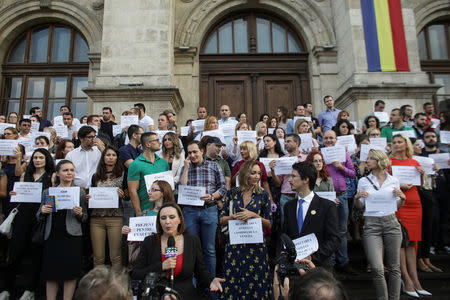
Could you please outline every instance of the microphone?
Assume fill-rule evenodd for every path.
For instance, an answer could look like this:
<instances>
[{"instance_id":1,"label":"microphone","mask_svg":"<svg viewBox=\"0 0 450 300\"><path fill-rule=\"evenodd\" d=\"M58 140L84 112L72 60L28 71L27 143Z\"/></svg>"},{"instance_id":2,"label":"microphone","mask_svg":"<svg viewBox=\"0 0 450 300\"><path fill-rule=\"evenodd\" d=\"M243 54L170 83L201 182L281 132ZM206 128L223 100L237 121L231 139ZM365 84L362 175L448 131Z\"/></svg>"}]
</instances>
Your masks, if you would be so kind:
<instances>
[{"instance_id":1,"label":"microphone","mask_svg":"<svg viewBox=\"0 0 450 300\"><path fill-rule=\"evenodd\" d=\"M175 246L175 241L173 236L170 236L168 237L167 246L165 250L165 257L166 259L172 257L177 257L178 253L177 249ZM171 287L173 288L174 273L174 269L172 267L170 271L170 275Z\"/></svg>"}]
</instances>

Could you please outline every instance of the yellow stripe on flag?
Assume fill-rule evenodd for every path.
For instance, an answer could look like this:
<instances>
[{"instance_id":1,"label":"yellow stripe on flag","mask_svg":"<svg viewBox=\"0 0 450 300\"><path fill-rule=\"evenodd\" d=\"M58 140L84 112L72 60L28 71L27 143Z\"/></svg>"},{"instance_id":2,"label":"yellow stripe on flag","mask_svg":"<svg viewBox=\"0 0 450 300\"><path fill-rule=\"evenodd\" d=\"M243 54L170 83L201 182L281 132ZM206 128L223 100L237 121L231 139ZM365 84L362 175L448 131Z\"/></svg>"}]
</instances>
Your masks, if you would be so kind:
<instances>
[{"instance_id":1,"label":"yellow stripe on flag","mask_svg":"<svg viewBox=\"0 0 450 300\"><path fill-rule=\"evenodd\" d=\"M381 71L396 71L396 67L395 60L393 44L391 27L389 11L388 0L373 0L374 4L376 20L380 58Z\"/></svg>"}]
</instances>

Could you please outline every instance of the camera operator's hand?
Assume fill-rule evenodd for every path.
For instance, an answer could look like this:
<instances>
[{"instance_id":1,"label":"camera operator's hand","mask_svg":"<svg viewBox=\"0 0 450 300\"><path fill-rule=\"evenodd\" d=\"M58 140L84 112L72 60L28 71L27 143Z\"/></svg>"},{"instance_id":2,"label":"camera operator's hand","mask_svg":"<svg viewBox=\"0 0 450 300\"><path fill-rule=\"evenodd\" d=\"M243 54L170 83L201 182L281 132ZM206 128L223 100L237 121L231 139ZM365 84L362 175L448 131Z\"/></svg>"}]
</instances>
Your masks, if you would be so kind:
<instances>
[{"instance_id":1,"label":"camera operator's hand","mask_svg":"<svg viewBox=\"0 0 450 300\"><path fill-rule=\"evenodd\" d=\"M164 271L168 270L173 269L176 267L176 261L177 257L171 257L167 259L162 263L162 270Z\"/></svg>"},{"instance_id":2,"label":"camera operator's hand","mask_svg":"<svg viewBox=\"0 0 450 300\"><path fill-rule=\"evenodd\" d=\"M214 278L212 282L210 284L210 290L211 292L215 292L219 291L222 292L223 290L221 284L221 282L225 282L225 279L221 278Z\"/></svg>"},{"instance_id":3,"label":"camera operator's hand","mask_svg":"<svg viewBox=\"0 0 450 300\"><path fill-rule=\"evenodd\" d=\"M313 262L312 263L311 258L310 256L306 258L305 259L296 261L296 263L302 263L306 264L309 268L311 270L315 268L315 266ZM306 275L306 271L302 269L299 270L300 275L302 275L302 277L305 273Z\"/></svg>"},{"instance_id":4,"label":"camera operator's hand","mask_svg":"<svg viewBox=\"0 0 450 300\"><path fill-rule=\"evenodd\" d=\"M176 296L171 294L172 295L165 295L163 299L166 300L177 300Z\"/></svg>"},{"instance_id":5,"label":"camera operator's hand","mask_svg":"<svg viewBox=\"0 0 450 300\"><path fill-rule=\"evenodd\" d=\"M285 300L289 298L289 279L287 276L284 280L282 285L280 285L279 280L278 273L277 273L279 268L278 263L275 267L274 274L273 279L274 277L273 285L273 289L274 299L278 299L280 295L279 294L281 289L281 294Z\"/></svg>"}]
</instances>

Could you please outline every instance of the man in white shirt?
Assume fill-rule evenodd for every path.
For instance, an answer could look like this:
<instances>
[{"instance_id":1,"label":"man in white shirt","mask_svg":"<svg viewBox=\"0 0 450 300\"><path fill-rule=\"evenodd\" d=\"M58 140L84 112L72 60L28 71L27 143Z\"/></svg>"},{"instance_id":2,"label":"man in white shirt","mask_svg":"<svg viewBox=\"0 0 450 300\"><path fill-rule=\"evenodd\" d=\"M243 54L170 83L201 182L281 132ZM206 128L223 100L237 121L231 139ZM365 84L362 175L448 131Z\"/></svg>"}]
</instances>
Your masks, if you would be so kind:
<instances>
[{"instance_id":1,"label":"man in white shirt","mask_svg":"<svg viewBox=\"0 0 450 300\"><path fill-rule=\"evenodd\" d=\"M139 126L143 128L145 132L149 132L154 131L154 120L149 116L148 116L145 114L146 110L145 105L142 103L137 103L133 106L138 109L139 109Z\"/></svg>"},{"instance_id":2,"label":"man in white shirt","mask_svg":"<svg viewBox=\"0 0 450 300\"><path fill-rule=\"evenodd\" d=\"M78 132L78 137L80 141L80 147L73 150L67 154L66 159L71 161L75 167L75 177L74 181L75 185L79 186L85 189L91 187L91 179L96 170L101 157L101 153L97 146L94 146L94 141L96 134L95 129L89 126L82 126Z\"/></svg>"},{"instance_id":3,"label":"man in white shirt","mask_svg":"<svg viewBox=\"0 0 450 300\"><path fill-rule=\"evenodd\" d=\"M238 122L234 119L232 119L230 118L231 112L230 107L227 105L222 105L220 109L220 113L221 119L218 120L218 124L220 125L227 124L232 124L237 125Z\"/></svg>"},{"instance_id":4,"label":"man in white shirt","mask_svg":"<svg viewBox=\"0 0 450 300\"><path fill-rule=\"evenodd\" d=\"M68 129L68 135L70 139L76 139L77 127L73 125L73 119L74 121L73 114L70 112L65 112L63 115L63 119L64 125L66 125Z\"/></svg>"},{"instance_id":5,"label":"man in white shirt","mask_svg":"<svg viewBox=\"0 0 450 300\"><path fill-rule=\"evenodd\" d=\"M56 116L53 121L54 126L55 125L59 124L63 124L63 117L64 113L69 112L71 112L71 110L69 106L64 105L60 107L60 116ZM76 118L73 118L73 124L76 128L80 125L80 121Z\"/></svg>"}]
</instances>

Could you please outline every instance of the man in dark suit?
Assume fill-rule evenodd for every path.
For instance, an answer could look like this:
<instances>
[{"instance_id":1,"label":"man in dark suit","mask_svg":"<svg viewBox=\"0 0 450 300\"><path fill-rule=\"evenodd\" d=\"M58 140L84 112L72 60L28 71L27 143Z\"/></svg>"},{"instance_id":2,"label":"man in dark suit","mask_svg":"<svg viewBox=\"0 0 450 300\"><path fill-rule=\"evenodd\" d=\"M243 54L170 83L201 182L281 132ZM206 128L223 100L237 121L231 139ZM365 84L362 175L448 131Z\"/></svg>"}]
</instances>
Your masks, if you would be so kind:
<instances>
[{"instance_id":1,"label":"man in dark suit","mask_svg":"<svg viewBox=\"0 0 450 300\"><path fill-rule=\"evenodd\" d=\"M297 197L293 200L287 201L284 211L284 217L283 232L287 234L292 240L313 233L316 235L319 245L318 251L313 254L311 258L314 264L326 267L331 267L331 256L337 249L339 245L338 218L336 204L331 201L327 200L316 195L313 191L317 177L317 170L311 162L304 161L304 162L295 163L291 174L289 180L292 190L297 193Z\"/></svg>"}]
</instances>

